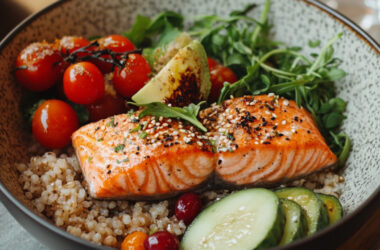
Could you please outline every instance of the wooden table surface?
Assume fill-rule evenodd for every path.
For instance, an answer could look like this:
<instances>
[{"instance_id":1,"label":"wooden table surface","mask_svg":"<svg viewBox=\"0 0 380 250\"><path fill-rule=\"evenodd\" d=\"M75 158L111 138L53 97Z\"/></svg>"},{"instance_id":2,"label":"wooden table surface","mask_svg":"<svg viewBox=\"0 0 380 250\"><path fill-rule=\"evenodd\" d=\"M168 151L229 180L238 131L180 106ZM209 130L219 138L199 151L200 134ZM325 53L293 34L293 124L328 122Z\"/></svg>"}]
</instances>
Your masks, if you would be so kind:
<instances>
[{"instance_id":1,"label":"wooden table surface","mask_svg":"<svg viewBox=\"0 0 380 250\"><path fill-rule=\"evenodd\" d=\"M0 7L0 21L2 24L0 28L0 39L14 26L29 14L38 10L55 1L56 0L36 0L32 1L28 0L1 0ZM355 249L376 250L380 250L380 207L351 238L338 248L340 250ZM364 9L359 8L358 5L362 0L338 0L336 7L344 14L357 22L360 20L361 13ZM37 249L41 249L42 246L36 244ZM323 0L323 2L334 2L330 0Z\"/></svg>"}]
</instances>

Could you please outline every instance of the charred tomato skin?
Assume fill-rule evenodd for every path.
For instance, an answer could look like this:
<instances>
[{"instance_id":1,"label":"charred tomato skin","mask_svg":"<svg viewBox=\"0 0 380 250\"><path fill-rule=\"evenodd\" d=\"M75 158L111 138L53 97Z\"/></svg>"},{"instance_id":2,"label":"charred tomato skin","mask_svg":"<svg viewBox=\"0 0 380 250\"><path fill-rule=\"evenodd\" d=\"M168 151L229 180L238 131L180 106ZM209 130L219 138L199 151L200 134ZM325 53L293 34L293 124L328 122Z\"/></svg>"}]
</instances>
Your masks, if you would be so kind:
<instances>
[{"instance_id":1,"label":"charred tomato skin","mask_svg":"<svg viewBox=\"0 0 380 250\"><path fill-rule=\"evenodd\" d=\"M22 50L18 56L16 60L16 68L15 75L17 80L22 86L31 91L36 92L40 92L48 89L58 82L62 75L63 70L62 68L63 58L59 52L51 44L45 43L32 43Z\"/></svg>"},{"instance_id":2,"label":"charred tomato skin","mask_svg":"<svg viewBox=\"0 0 380 250\"><path fill-rule=\"evenodd\" d=\"M33 117L32 124L32 128L33 134L37 141L42 145L48 148L52 149L56 149L61 148L67 145L71 142L71 136L74 131L78 129L79 125L79 121L77 116L73 108L68 104L60 100L51 99L44 102L39 106L35 113Z\"/></svg>"}]
</instances>

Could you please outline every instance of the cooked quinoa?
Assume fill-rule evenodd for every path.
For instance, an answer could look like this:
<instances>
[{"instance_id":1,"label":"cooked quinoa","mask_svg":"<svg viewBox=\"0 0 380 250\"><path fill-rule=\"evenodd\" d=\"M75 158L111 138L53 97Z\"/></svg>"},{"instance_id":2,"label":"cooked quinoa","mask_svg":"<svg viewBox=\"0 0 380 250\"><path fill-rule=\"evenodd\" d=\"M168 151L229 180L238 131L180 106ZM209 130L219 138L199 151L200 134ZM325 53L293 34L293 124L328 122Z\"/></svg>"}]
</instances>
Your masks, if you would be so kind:
<instances>
[{"instance_id":1,"label":"cooked quinoa","mask_svg":"<svg viewBox=\"0 0 380 250\"><path fill-rule=\"evenodd\" d=\"M185 232L186 227L184 223L176 218L174 214L174 200L167 200L154 202L98 200L91 198L88 193L86 183L82 176L78 160L70 148L68 152L58 155L53 152L48 152L40 156L33 156L28 164L15 164L20 174L19 181L27 198L31 200L34 207L37 211L53 221L58 226L77 236L95 243L115 247L119 247L125 236L134 231L142 231L147 233L164 230L179 236ZM339 196L341 192L340 184L344 180L338 175L329 171L324 171L290 183L291 186L304 186L319 192ZM206 205L227 195L231 191L225 190L207 191L200 195Z\"/></svg>"}]
</instances>

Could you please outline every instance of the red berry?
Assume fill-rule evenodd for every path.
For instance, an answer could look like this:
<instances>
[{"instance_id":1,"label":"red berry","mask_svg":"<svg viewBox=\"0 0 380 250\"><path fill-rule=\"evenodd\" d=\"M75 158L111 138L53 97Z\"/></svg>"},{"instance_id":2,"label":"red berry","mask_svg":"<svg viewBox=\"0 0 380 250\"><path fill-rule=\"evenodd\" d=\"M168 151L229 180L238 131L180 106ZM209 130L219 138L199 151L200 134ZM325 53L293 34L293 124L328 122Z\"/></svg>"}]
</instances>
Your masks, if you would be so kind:
<instances>
[{"instance_id":1,"label":"red berry","mask_svg":"<svg viewBox=\"0 0 380 250\"><path fill-rule=\"evenodd\" d=\"M149 236L144 242L144 246L146 250L178 250L179 248L179 244L178 240L175 236L170 233L166 231L159 231Z\"/></svg>"},{"instance_id":2,"label":"red berry","mask_svg":"<svg viewBox=\"0 0 380 250\"><path fill-rule=\"evenodd\" d=\"M182 195L178 198L178 199L175 206L175 214L176 216L179 220L183 220L186 225L189 225L198 214L201 210L202 206L202 203L199 197L194 193L186 193Z\"/></svg>"}]
</instances>

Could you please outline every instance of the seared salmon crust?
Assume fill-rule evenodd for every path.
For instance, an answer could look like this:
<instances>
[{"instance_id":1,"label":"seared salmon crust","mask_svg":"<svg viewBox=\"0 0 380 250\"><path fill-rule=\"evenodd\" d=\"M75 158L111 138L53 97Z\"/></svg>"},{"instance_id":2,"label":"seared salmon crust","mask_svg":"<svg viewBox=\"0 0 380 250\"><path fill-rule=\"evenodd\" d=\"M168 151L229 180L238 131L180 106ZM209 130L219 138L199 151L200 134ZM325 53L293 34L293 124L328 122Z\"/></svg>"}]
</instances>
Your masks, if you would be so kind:
<instances>
[{"instance_id":1,"label":"seared salmon crust","mask_svg":"<svg viewBox=\"0 0 380 250\"><path fill-rule=\"evenodd\" d=\"M295 102L269 95L247 96L229 100L220 105L215 105L200 112L200 119L209 131L204 135L193 126L176 119L145 117L139 120L138 113L117 115L82 127L73 134L72 141L91 195L96 198L160 199L199 187L203 183L213 184L214 174L222 184L238 186L267 185L290 179L298 178L334 164L337 159L326 144L311 116L306 110L297 106Z\"/></svg>"}]
</instances>

